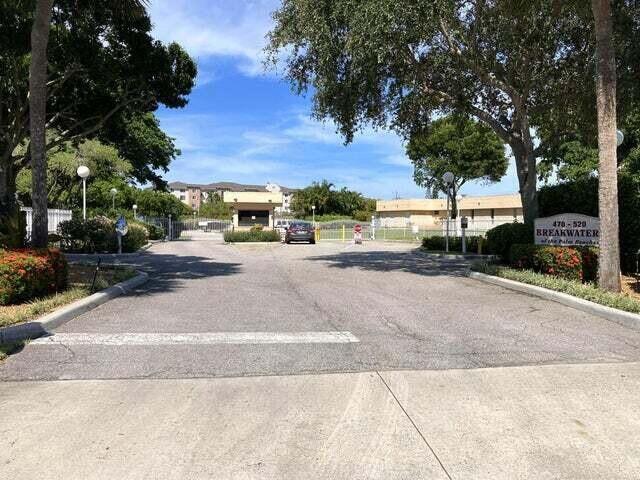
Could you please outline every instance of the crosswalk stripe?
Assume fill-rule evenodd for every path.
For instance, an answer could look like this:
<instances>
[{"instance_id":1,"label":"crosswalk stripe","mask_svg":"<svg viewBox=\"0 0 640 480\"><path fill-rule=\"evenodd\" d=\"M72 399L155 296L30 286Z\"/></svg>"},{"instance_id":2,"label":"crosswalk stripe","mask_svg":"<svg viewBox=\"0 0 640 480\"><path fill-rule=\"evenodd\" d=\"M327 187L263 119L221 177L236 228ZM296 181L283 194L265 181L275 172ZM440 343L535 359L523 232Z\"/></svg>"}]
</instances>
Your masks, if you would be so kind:
<instances>
[{"instance_id":1,"label":"crosswalk stripe","mask_svg":"<svg viewBox=\"0 0 640 480\"><path fill-rule=\"evenodd\" d=\"M358 343L359 339L350 332L346 331L328 331L324 332L214 332L192 333L58 333L35 340L30 344L43 345L59 344L70 345L111 345L115 346L124 345L204 345L229 344L303 344L326 343Z\"/></svg>"}]
</instances>

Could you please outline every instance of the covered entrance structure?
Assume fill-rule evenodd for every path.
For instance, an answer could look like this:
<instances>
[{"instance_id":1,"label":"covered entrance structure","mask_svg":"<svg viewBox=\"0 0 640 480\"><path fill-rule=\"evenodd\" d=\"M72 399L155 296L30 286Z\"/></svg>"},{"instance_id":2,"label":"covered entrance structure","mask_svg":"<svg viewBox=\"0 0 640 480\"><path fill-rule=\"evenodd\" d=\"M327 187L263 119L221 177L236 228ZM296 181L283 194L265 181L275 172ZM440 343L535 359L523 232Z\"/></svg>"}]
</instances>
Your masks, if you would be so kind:
<instances>
[{"instance_id":1,"label":"covered entrance structure","mask_svg":"<svg viewBox=\"0 0 640 480\"><path fill-rule=\"evenodd\" d=\"M283 200L283 196L281 192L238 192L230 191L224 193L224 202L233 206L233 227L239 229L248 229L255 225L261 225L266 228L274 228L274 208L282 206Z\"/></svg>"}]
</instances>

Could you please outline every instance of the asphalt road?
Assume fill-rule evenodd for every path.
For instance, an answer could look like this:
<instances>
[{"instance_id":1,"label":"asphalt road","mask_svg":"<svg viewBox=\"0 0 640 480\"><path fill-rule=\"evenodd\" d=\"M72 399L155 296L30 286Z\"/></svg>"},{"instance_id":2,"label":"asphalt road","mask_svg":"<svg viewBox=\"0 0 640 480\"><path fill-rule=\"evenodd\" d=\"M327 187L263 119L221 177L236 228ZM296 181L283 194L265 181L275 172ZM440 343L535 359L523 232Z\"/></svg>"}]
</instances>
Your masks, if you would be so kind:
<instances>
[{"instance_id":1,"label":"asphalt road","mask_svg":"<svg viewBox=\"0 0 640 480\"><path fill-rule=\"evenodd\" d=\"M637 479L640 468L640 332L564 306L466 278L464 261L428 258L406 245L368 244L362 246L326 243L310 245L228 246L209 240L157 244L147 253L122 259L150 272L151 281L137 291L107 303L59 328L52 337L35 340L0 364L0 471L8 478L69 479L343 479L347 480L485 479Z\"/></svg>"},{"instance_id":2,"label":"asphalt road","mask_svg":"<svg viewBox=\"0 0 640 480\"><path fill-rule=\"evenodd\" d=\"M427 258L406 245L368 244L361 246L331 243L259 246L251 245L230 246L201 240L157 244L148 253L124 259L150 271L151 281L135 293L115 299L59 328L57 336L27 345L23 351L0 364L0 380L219 377L398 370L449 369L524 365L640 361L640 332L558 304L464 278L465 262ZM333 332L347 332L358 340L345 343L322 340ZM294 338L304 332L316 332L315 341ZM240 341L228 337L235 332L250 336ZM188 334L187 338L174 343L175 334ZM256 342L255 335L269 336Z\"/></svg>"}]
</instances>

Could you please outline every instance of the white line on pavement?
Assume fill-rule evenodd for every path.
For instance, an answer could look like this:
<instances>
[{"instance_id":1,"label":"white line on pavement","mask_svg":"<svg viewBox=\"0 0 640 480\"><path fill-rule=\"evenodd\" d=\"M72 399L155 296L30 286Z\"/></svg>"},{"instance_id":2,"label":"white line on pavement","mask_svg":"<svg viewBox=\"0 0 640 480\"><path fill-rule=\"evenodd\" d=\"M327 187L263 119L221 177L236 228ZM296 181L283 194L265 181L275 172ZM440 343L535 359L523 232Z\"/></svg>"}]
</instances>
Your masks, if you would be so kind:
<instances>
[{"instance_id":1,"label":"white line on pavement","mask_svg":"<svg viewBox=\"0 0 640 480\"><path fill-rule=\"evenodd\" d=\"M60 344L69 345L175 345L204 345L227 344L287 344L298 343L302 344L317 343L356 343L360 340L349 331L329 331L327 332L228 332L194 333L115 333L111 334L97 333L58 333L51 336L40 338L30 343L38 345Z\"/></svg>"}]
</instances>

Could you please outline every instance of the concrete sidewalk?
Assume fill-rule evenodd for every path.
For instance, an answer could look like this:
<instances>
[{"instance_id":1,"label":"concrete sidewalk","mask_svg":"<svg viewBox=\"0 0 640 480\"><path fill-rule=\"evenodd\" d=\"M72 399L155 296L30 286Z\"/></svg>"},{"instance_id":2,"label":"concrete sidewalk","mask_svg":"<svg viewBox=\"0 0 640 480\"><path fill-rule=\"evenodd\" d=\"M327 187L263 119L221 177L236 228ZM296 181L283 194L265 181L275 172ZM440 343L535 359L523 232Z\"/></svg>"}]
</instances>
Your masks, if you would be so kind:
<instances>
[{"instance_id":1,"label":"concrete sidewalk","mask_svg":"<svg viewBox=\"0 0 640 480\"><path fill-rule=\"evenodd\" d=\"M205 379L9 382L0 384L0 465L5 478L72 479L126 478L131 479L440 479L636 479L640 470L640 363L540 366L469 370L376 372L344 374Z\"/></svg>"}]
</instances>

